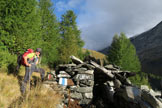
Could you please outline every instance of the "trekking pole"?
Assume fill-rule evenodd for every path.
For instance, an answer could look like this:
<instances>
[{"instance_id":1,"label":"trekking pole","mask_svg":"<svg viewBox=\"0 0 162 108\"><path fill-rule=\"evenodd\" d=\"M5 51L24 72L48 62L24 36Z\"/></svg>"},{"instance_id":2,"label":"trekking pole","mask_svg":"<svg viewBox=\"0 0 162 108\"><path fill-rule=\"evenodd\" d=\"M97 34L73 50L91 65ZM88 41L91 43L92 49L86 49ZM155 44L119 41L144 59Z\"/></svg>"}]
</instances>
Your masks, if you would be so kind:
<instances>
[{"instance_id":1,"label":"trekking pole","mask_svg":"<svg viewBox=\"0 0 162 108\"><path fill-rule=\"evenodd\" d=\"M29 92L30 90L30 77L31 69L31 65L29 68L29 74L28 72L29 76Z\"/></svg>"},{"instance_id":2,"label":"trekking pole","mask_svg":"<svg viewBox=\"0 0 162 108\"><path fill-rule=\"evenodd\" d=\"M40 68L41 67L41 63L42 57L40 55L40 58L38 60L38 67Z\"/></svg>"}]
</instances>

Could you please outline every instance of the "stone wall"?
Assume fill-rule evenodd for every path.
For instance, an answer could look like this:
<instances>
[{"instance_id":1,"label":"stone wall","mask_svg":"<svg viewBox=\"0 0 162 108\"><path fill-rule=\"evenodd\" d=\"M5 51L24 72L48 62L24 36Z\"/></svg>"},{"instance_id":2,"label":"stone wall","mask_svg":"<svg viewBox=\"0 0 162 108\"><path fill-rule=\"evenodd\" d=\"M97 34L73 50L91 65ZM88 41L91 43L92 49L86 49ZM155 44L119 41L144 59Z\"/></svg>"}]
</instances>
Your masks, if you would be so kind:
<instances>
[{"instance_id":1,"label":"stone wall","mask_svg":"<svg viewBox=\"0 0 162 108\"><path fill-rule=\"evenodd\" d=\"M73 56L71 56L72 62L74 63L70 64L62 64L56 67L56 76L57 82L61 84L63 87L65 92L64 93L64 98L63 102L64 106L68 107L71 103L75 102L75 104L84 108L137 108L162 108L161 98L159 92L158 94L154 91L146 86L142 86L141 88L135 87L137 86L132 85L128 78L131 77L135 76L135 73L127 71L121 71L119 67L110 64L105 66L101 66L95 62L91 60L82 61L79 59Z\"/></svg>"}]
</instances>

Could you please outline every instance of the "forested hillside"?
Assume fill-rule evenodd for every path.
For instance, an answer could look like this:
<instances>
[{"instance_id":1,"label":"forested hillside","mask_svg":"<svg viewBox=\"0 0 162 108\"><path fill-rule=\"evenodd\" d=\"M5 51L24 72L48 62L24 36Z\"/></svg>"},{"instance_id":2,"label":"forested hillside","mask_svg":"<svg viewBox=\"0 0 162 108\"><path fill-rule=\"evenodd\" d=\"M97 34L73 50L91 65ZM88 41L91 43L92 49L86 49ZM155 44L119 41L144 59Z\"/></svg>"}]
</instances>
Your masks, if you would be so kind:
<instances>
[{"instance_id":1,"label":"forested hillside","mask_svg":"<svg viewBox=\"0 0 162 108\"><path fill-rule=\"evenodd\" d=\"M69 10L62 15L61 21L58 21L56 16L54 12L53 3L49 0L38 0L40 1L34 0L1 0L0 3L0 57L1 55L0 62L0 67L3 67L3 65L7 66L11 64L15 66L17 55L21 54L27 50L29 48L35 49L39 47L43 49L43 53L42 62L43 64L47 64L52 67L56 64L59 63L65 63L69 62L69 55L73 55L81 57L83 56L81 49L82 48L84 44L83 40L81 40L80 35L81 31L78 28L76 22L76 17L75 13L71 10Z\"/></svg>"}]
</instances>

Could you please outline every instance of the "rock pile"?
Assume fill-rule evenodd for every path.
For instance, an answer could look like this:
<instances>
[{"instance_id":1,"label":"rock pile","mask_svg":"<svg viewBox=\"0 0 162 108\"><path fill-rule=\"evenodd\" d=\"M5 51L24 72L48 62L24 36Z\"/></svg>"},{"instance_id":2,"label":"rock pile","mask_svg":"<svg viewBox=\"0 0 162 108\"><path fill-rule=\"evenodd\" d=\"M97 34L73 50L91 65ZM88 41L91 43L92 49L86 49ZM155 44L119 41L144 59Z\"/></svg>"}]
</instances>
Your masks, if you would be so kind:
<instances>
[{"instance_id":1,"label":"rock pile","mask_svg":"<svg viewBox=\"0 0 162 108\"><path fill-rule=\"evenodd\" d=\"M73 64L64 64L57 66L56 73L57 78L59 83L67 87L70 92L70 93L65 94L65 100L64 102L67 106L69 103L69 97L71 101L78 101L78 104L82 106L88 105L92 100L93 96L94 78L94 71L95 67L94 66L87 63L85 63L77 58L73 56L71 56L71 58L73 62Z\"/></svg>"},{"instance_id":2,"label":"rock pile","mask_svg":"<svg viewBox=\"0 0 162 108\"><path fill-rule=\"evenodd\" d=\"M74 63L70 64L62 64L56 67L56 76L57 82L63 85L65 90L64 95L64 106L68 107L71 103L75 102L78 106L82 106L84 108L137 108L162 108L162 103L160 96L161 95L154 92L154 91L150 89L146 86L143 86L140 88L137 87L132 85L128 78L128 77L135 76L135 73L127 71L121 71L119 67L112 65L101 66L95 62L91 60L82 61L79 59L73 56L71 56L72 62Z\"/></svg>"}]
</instances>

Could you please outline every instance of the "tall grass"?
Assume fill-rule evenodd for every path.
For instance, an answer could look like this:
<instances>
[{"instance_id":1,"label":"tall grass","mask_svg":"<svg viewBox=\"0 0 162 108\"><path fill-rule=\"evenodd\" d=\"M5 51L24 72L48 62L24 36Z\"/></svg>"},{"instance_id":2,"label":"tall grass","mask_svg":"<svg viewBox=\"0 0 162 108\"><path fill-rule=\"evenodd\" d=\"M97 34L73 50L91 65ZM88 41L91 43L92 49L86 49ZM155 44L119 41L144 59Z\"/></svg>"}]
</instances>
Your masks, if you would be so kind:
<instances>
[{"instance_id":1,"label":"tall grass","mask_svg":"<svg viewBox=\"0 0 162 108\"><path fill-rule=\"evenodd\" d=\"M1 73L0 71L0 108L6 108L10 106L8 105L12 104L10 103L20 96L20 90L17 78L12 75L8 75L5 73Z\"/></svg>"},{"instance_id":2,"label":"tall grass","mask_svg":"<svg viewBox=\"0 0 162 108\"><path fill-rule=\"evenodd\" d=\"M37 87L29 91L27 91L27 94L23 97L21 97L17 98L17 99L14 103L10 105L10 108L57 108L57 106L60 102L62 97L60 96L62 95L57 92L46 88L45 88L41 86L37 86Z\"/></svg>"},{"instance_id":3,"label":"tall grass","mask_svg":"<svg viewBox=\"0 0 162 108\"><path fill-rule=\"evenodd\" d=\"M20 86L21 82L23 79L25 73L24 68L21 68L21 69L18 75L16 76L15 76L12 74L8 75L7 72L3 72L8 70L6 70L0 69L0 108L56 108L57 106L60 102L62 98L62 94L61 94L57 91L56 91L46 88L40 84L38 84L35 88L34 85L30 91L29 90L28 86L26 89L27 91L25 96L22 96L20 92ZM40 79L40 75L36 73L33 73L32 76L34 76ZM49 71L49 69L48 67L44 67L44 69ZM31 80L33 80L32 77Z\"/></svg>"}]
</instances>

